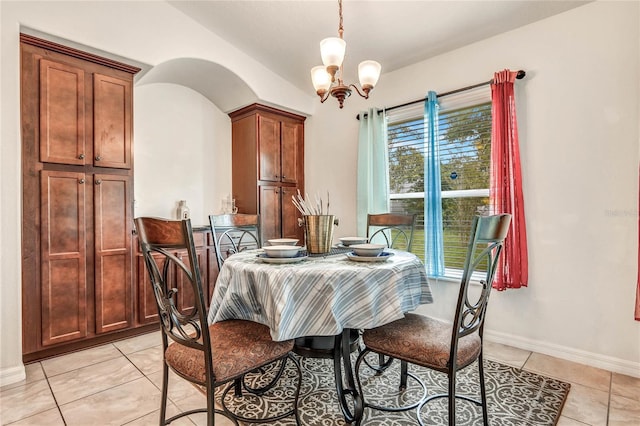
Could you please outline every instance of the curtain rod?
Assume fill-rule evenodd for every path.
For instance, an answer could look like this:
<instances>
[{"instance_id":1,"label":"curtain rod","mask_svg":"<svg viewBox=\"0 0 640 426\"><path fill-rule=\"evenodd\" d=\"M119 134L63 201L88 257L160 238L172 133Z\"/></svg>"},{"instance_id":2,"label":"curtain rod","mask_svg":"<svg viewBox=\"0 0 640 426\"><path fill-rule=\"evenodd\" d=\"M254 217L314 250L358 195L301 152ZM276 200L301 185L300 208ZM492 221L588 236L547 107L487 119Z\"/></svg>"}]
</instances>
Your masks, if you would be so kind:
<instances>
[{"instance_id":1,"label":"curtain rod","mask_svg":"<svg viewBox=\"0 0 640 426\"><path fill-rule=\"evenodd\" d=\"M439 94L436 95L438 98L459 93L465 91L469 90L489 84L493 84L493 79L488 81L457 89ZM383 110L378 111L378 115L384 111L388 111L426 101L427 97L424 98L408 102L390 107ZM518 70L516 76L517 79L522 79L526 76L526 72L523 70ZM360 113L356 117L359 121L360 117ZM364 116L366 119L367 115L365 112Z\"/></svg>"}]
</instances>

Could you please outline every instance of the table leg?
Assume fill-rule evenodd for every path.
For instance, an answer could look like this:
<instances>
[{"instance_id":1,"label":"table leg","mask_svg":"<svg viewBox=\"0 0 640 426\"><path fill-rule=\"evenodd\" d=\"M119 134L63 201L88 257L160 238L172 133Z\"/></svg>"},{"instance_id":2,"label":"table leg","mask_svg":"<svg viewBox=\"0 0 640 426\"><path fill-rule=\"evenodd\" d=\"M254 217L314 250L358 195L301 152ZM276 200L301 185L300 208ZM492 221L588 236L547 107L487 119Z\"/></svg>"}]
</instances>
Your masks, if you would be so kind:
<instances>
[{"instance_id":1,"label":"table leg","mask_svg":"<svg viewBox=\"0 0 640 426\"><path fill-rule=\"evenodd\" d=\"M334 352L334 369L336 388L341 409L347 423L359 425L362 419L364 411L364 403L362 395L358 391L355 383L354 372L350 355L350 329L344 329L343 332L335 337ZM353 404L353 412L347 401L347 395L351 396Z\"/></svg>"}]
</instances>

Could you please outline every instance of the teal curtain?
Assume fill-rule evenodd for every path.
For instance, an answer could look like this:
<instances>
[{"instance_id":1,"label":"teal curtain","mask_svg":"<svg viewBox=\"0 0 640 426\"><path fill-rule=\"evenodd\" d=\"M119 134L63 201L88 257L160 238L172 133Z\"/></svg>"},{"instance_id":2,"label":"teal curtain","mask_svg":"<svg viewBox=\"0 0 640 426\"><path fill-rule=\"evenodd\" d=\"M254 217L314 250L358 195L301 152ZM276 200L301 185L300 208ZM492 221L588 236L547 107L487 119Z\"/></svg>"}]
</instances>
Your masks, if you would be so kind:
<instances>
[{"instance_id":1,"label":"teal curtain","mask_svg":"<svg viewBox=\"0 0 640 426\"><path fill-rule=\"evenodd\" d=\"M430 90L425 101L424 122L426 131L425 164L424 174L425 178L424 218L425 238L425 261L427 272L430 276L444 276L444 260L443 235L441 185L440 162L438 140L438 114L439 106L436 93Z\"/></svg>"},{"instance_id":2,"label":"teal curtain","mask_svg":"<svg viewBox=\"0 0 640 426\"><path fill-rule=\"evenodd\" d=\"M367 214L389 213L389 189L388 166L388 155L386 135L386 126L384 114L375 108L371 108L367 111L360 112L359 135L358 141L357 178L357 232L359 236L366 236L366 228Z\"/></svg>"}]
</instances>

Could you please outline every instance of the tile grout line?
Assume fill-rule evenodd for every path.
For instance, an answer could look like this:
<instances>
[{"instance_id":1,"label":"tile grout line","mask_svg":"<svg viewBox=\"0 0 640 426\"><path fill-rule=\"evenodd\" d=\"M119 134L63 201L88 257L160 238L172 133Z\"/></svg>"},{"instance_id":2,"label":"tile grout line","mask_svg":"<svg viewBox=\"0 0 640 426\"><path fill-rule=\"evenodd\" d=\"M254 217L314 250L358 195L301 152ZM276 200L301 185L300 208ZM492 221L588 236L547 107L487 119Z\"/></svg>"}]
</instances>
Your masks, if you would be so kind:
<instances>
[{"instance_id":1,"label":"tile grout line","mask_svg":"<svg viewBox=\"0 0 640 426\"><path fill-rule=\"evenodd\" d=\"M48 374L46 372L41 362L40 366L43 372L46 381L57 408L58 411L63 422L64 426L67 426L67 424L63 414L61 410L60 404L58 402L55 393L52 388L50 383Z\"/></svg>"},{"instance_id":2,"label":"tile grout line","mask_svg":"<svg viewBox=\"0 0 640 426\"><path fill-rule=\"evenodd\" d=\"M609 421L611 405L612 387L613 376L613 372L611 372L610 375L609 391L608 398L607 408L606 421L606 425L609 425Z\"/></svg>"}]
</instances>

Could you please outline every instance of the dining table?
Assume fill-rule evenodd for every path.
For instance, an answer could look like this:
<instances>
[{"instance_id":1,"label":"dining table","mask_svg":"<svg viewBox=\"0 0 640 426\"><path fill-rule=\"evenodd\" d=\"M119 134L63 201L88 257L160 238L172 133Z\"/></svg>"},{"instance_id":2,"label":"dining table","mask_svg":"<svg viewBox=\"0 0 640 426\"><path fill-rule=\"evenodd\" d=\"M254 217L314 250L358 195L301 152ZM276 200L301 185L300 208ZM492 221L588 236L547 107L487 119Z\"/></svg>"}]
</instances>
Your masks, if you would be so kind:
<instances>
[{"instance_id":1,"label":"dining table","mask_svg":"<svg viewBox=\"0 0 640 426\"><path fill-rule=\"evenodd\" d=\"M405 313L415 310L420 305L434 302L424 265L415 254L386 248L384 254L377 259L355 257L347 247L333 247L329 253L311 254L303 250L295 257L287 259L268 258L262 249L248 250L234 254L226 259L218 275L208 314L208 323L234 319L250 320L268 326L273 340L280 341L295 339L295 351L302 356L333 357L336 389L341 409L347 423L360 422L364 412L364 399L356 388L351 354L357 347L359 330L374 328L404 317ZM314 347L314 341L321 343Z\"/></svg>"}]
</instances>

